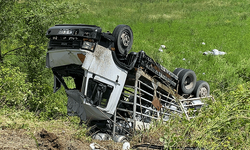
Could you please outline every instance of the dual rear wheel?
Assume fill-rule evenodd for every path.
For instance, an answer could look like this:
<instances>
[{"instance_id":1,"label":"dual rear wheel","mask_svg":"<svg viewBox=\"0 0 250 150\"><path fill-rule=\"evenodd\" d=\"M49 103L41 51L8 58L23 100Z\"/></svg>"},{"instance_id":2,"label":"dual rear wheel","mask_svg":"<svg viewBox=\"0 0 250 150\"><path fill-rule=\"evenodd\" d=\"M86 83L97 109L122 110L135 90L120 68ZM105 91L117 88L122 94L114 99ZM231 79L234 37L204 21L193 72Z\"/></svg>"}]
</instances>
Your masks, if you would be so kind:
<instances>
[{"instance_id":1,"label":"dual rear wheel","mask_svg":"<svg viewBox=\"0 0 250 150\"><path fill-rule=\"evenodd\" d=\"M177 76L178 76L179 82L178 87L179 85L178 90L179 94L193 94L195 98L196 97L205 97L209 95L210 93L210 89L209 85L206 81L202 81L202 80L196 82L196 75L194 71L188 69L178 68L176 69L175 69L173 73Z\"/></svg>"}]
</instances>

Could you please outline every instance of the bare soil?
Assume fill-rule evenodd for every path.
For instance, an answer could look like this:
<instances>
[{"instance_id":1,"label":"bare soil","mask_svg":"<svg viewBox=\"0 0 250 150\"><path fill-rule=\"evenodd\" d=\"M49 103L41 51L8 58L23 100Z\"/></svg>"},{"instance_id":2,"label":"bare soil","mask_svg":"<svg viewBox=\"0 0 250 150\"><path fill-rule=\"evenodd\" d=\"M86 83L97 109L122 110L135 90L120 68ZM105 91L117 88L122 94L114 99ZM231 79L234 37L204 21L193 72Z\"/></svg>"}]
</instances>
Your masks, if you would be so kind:
<instances>
[{"instance_id":1,"label":"bare soil","mask_svg":"<svg viewBox=\"0 0 250 150\"><path fill-rule=\"evenodd\" d=\"M63 138L61 135L60 137L53 133L51 133L43 129L43 130L39 132L34 135L24 130L12 130L7 129L3 130L0 130L0 150L5 150L3 149L10 150L38 150L36 149L43 150L66 150L64 149L71 150L80 150L89 149L89 143L83 143L83 142L79 140L71 139Z\"/></svg>"},{"instance_id":2,"label":"bare soil","mask_svg":"<svg viewBox=\"0 0 250 150\"><path fill-rule=\"evenodd\" d=\"M90 148L89 144L95 142L97 146L100 150L121 150L122 148L122 143L116 143L112 141L99 141L93 140L89 142L78 140L66 135L68 133L57 133L48 132L47 130L43 129L42 130L38 132L32 133L29 131L22 129L1 129L0 127L0 150L89 150ZM138 147L137 150L152 150L155 148L146 148ZM148 141L143 138L144 143ZM131 147L132 147L133 143L132 141L131 143ZM157 143L156 141L152 143Z\"/></svg>"}]
</instances>

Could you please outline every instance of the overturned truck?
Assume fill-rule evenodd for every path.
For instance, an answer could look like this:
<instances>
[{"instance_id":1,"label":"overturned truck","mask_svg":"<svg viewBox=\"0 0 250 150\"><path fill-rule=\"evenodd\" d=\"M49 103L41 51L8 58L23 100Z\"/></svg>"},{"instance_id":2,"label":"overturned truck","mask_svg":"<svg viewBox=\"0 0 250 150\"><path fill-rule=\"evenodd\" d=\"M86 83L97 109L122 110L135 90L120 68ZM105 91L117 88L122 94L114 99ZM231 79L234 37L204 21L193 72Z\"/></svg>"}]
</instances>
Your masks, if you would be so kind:
<instances>
[{"instance_id":1,"label":"overturned truck","mask_svg":"<svg viewBox=\"0 0 250 150\"><path fill-rule=\"evenodd\" d=\"M208 83L204 81L196 81L196 76L193 70L178 68L172 72L168 70L148 56L144 51L136 52L129 52L133 43L133 33L130 27L126 25L118 25L112 33L108 32L103 32L100 27L92 25L70 25L65 24L61 25L56 25L48 29L46 36L49 40L46 61L46 66L52 69L54 76L54 93L63 85L68 97L68 101L67 105L68 115L75 115L79 116L81 120L89 126L95 126L92 130L98 134L94 135L96 139L109 139L111 136L118 141L122 141L126 135L139 128L147 127L152 120L159 119L166 121L173 115L179 114L180 116L184 116L190 119L194 116L196 111L203 105L202 98L209 97L210 88ZM67 82L69 77L72 78L71 82Z\"/></svg>"}]
</instances>

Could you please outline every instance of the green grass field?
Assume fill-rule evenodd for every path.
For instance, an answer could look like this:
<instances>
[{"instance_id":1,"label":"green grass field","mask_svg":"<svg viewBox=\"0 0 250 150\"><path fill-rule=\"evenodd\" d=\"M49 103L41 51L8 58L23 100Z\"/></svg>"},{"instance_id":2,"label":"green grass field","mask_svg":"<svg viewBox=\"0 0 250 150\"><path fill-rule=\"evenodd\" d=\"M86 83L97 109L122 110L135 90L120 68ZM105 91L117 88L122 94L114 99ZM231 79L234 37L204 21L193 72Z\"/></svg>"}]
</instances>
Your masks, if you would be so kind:
<instances>
[{"instance_id":1,"label":"green grass field","mask_svg":"<svg viewBox=\"0 0 250 150\"><path fill-rule=\"evenodd\" d=\"M142 131L135 135L130 142L134 144L146 143L157 144L164 142L165 148L178 147L198 147L208 149L250 149L250 139L249 135L250 127L250 83L250 69L249 50L250 44L248 40L250 37L249 31L250 19L250 1L246 0L118 0L73 0L72 2L79 3L81 7L78 13L56 22L63 24L88 24L100 26L104 32L108 31L112 32L115 27L120 24L124 24L128 25L132 28L134 36L134 42L131 50L138 53L141 49L172 72L176 68L184 68L193 70L196 73L198 80L206 80L210 85L211 93L215 98L215 102L207 102L208 104L196 118L190 121L176 117L165 124L155 123L150 130ZM49 84L44 85L40 85L40 87L51 89L51 93L42 99L34 100L39 101L46 109L38 113L36 109L32 111L39 116L32 115L26 119L20 115L18 117L21 127L12 127L13 120L9 121L8 116L12 114L11 111L7 113L4 111L12 108L6 108L0 111L2 116L0 120L0 125L12 128L27 128L31 131L35 130L33 127L35 122L33 118L47 120L43 118L43 114L61 112L63 117L54 117L64 122L65 120L67 98L62 88L57 94L52 94L52 73L47 71ZM203 55L203 52L213 50L214 48L227 53L223 56ZM85 134L86 130L82 129L84 131L82 135L77 133L78 138L90 140ZM165 45L166 49L161 52L158 50L161 45ZM76 127L76 120L72 126L74 126L71 133L74 134ZM6 39L5 44L2 43L2 48L6 48L6 43L12 43ZM14 61L14 57L8 57L8 61ZM65 8L64 12L70 12L70 9ZM60 0L61 4L69 0ZM22 127L22 122L25 122L25 127ZM8 82L14 81L9 77ZM22 110L20 114L26 114ZM13 74L14 77L19 74ZM16 62L11 65L15 66ZM9 123L5 123L7 119ZM26 121L30 119L30 123ZM50 130L54 129L46 127Z\"/></svg>"},{"instance_id":2,"label":"green grass field","mask_svg":"<svg viewBox=\"0 0 250 150\"><path fill-rule=\"evenodd\" d=\"M240 1L226 0L216 1L218 0L193 0L189 1L185 0L180 1L168 0L146 0L142 1L122 0L121 1L113 0L105 1L96 0L94 1L81 1L87 6L83 13L76 16L76 17L66 21L63 23L84 24L92 24L102 27L103 31L108 31L112 32L116 25L121 24L126 24L132 27L134 35L134 42L132 50L136 52L143 50L149 55L157 60L167 68L172 71L176 68L185 68L194 70L199 80L206 80L211 86L212 91L219 90L225 91L228 87L231 91L236 85L244 82L242 78L238 77L242 75L248 76L250 70L249 66L250 62L248 59L250 54L247 40L249 39L250 35L248 32L249 28L248 24L250 23L249 14L249 8L250 2L245 0ZM224 56L204 56L202 52L214 50L215 49L228 53ZM162 53L158 51L161 44L167 46ZM203 46L202 42L206 43Z\"/></svg>"}]
</instances>

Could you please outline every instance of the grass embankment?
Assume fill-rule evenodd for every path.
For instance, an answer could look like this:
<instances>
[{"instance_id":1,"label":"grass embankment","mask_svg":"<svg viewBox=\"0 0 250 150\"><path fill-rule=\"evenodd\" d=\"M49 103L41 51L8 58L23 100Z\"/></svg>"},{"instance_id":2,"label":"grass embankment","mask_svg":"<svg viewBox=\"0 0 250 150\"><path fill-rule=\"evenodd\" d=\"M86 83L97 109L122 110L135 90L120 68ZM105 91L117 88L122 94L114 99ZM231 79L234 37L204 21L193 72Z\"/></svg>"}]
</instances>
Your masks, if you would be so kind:
<instances>
[{"instance_id":1,"label":"grass embankment","mask_svg":"<svg viewBox=\"0 0 250 150\"><path fill-rule=\"evenodd\" d=\"M250 70L249 50L250 44L248 41L250 34L248 33L250 21L249 16L250 2L246 0L183 0L179 1L171 0L122 0L118 1L114 0L97 0L91 1L81 0L86 8L81 14L77 14L70 19L66 20L61 23L82 24L92 24L102 27L103 31L111 31L119 24L126 24L132 27L134 35L134 42L132 50L136 52L143 50L149 55L171 71L177 68L183 68L195 70L198 80L206 80L211 85L211 94L215 96L216 102L208 105L197 118L191 121L181 120L176 118L168 122L163 126L142 132L134 137L131 143L140 143L151 142L156 143L159 138L164 142L166 147L198 146L208 149L250 149L249 140L249 106L249 85L248 85ZM223 56L204 56L203 52L212 50L215 49L228 53ZM36 130L33 124L37 121L30 119L25 127ZM61 96L62 91L52 98L63 99L67 99L65 95ZM165 44L166 48L161 52L157 51L160 46ZM5 126L6 121L2 121L1 126ZM66 105L66 100L64 100L62 105ZM50 99L52 93L46 98ZM72 133L78 131L72 129ZM49 121L44 124L52 123ZM58 108L64 110L65 108Z\"/></svg>"}]
</instances>

